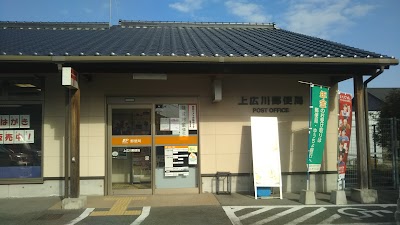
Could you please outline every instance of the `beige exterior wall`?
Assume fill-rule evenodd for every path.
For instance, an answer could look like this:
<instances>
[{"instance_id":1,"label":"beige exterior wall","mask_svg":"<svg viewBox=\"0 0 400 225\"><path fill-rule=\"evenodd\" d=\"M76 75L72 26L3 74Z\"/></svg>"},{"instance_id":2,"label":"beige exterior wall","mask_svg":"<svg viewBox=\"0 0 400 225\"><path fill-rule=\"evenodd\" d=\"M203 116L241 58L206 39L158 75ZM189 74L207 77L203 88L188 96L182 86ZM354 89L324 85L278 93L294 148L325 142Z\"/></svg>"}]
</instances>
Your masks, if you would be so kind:
<instances>
[{"instance_id":1,"label":"beige exterior wall","mask_svg":"<svg viewBox=\"0 0 400 225\"><path fill-rule=\"evenodd\" d=\"M57 75L46 77L45 92L44 114L43 135L43 149L42 153L43 157L43 177L60 177L64 176L64 166L65 120L65 90L61 86L61 76Z\"/></svg>"},{"instance_id":2,"label":"beige exterior wall","mask_svg":"<svg viewBox=\"0 0 400 225\"><path fill-rule=\"evenodd\" d=\"M278 116L280 139L281 163L282 172L307 172L306 163L308 140L309 86L298 83L299 77L265 78L258 76L231 76L223 79L223 100L218 103L212 103L209 98L205 96L201 98L200 107L200 128L201 164L202 174L213 173L217 171L229 171L233 173L252 173L251 137L250 116ZM335 99L336 89L334 86L330 92L330 108L327 137L326 150L322 167L323 171L336 171L336 148L337 134L336 103ZM274 105L265 106L237 105L241 100L241 96L303 96L304 105ZM290 113L252 113L253 107L289 107Z\"/></svg>"},{"instance_id":3,"label":"beige exterior wall","mask_svg":"<svg viewBox=\"0 0 400 225\"><path fill-rule=\"evenodd\" d=\"M327 82L322 78L312 80L306 77L292 76L231 75L222 77L222 102L212 103L212 81L209 75L169 75L167 81L155 80L132 80L131 75L93 75L91 82L82 77L80 81L81 95L81 112L80 175L84 177L100 177L105 176L106 128L106 112L105 97L111 96L154 97L199 97L199 138L200 164L201 174L214 174L218 171L228 171L232 173L252 173L252 167L250 121L250 116L278 116L279 125L282 172L306 172L306 166L308 131L309 85L297 83L299 79L323 84ZM47 76L46 83L45 108L44 115L44 140L43 159L44 177L64 177L64 145L65 121L64 92L59 75ZM336 93L337 87L332 87L330 93L331 99L326 148L322 165L322 171L336 171L337 112ZM279 106L266 105L262 106L239 105L242 96L246 97L255 96L303 96L303 105ZM290 113L252 113L252 107L289 107Z\"/></svg>"}]
</instances>

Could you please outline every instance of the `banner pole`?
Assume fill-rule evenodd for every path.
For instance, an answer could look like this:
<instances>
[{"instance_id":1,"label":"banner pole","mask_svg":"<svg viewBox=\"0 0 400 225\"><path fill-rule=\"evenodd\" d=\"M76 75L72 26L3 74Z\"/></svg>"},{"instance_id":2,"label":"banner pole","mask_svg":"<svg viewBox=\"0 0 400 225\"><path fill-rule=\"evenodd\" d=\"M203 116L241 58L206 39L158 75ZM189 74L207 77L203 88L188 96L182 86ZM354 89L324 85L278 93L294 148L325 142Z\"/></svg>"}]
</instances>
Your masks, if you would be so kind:
<instances>
[{"instance_id":1,"label":"banner pole","mask_svg":"<svg viewBox=\"0 0 400 225\"><path fill-rule=\"evenodd\" d=\"M339 122L340 116L340 91L337 91L338 105L338 115L337 113L338 119L337 125L338 129L338 137L340 136L339 131L340 133L340 126ZM341 186L342 182L339 173L340 173L339 162L337 159L337 184L338 190L342 190ZM340 150L338 147L337 152L337 158L339 158ZM335 146L339 146L339 137L337 140L337 145Z\"/></svg>"},{"instance_id":2,"label":"banner pole","mask_svg":"<svg viewBox=\"0 0 400 225\"><path fill-rule=\"evenodd\" d=\"M301 81L299 80L298 82L303 84L307 84L311 86L312 87L315 85L322 87L328 88L329 90L330 86L328 86L312 83L311 82Z\"/></svg>"},{"instance_id":3,"label":"banner pole","mask_svg":"<svg viewBox=\"0 0 400 225\"><path fill-rule=\"evenodd\" d=\"M312 110L313 109L312 102L312 87L315 86L311 83L309 83L310 85L310 95L309 102L310 100L309 107L309 126L308 133L310 137L312 126L311 127ZM310 190L310 177L309 166L310 148L310 139L308 136L308 147L307 164L307 190Z\"/></svg>"}]
</instances>

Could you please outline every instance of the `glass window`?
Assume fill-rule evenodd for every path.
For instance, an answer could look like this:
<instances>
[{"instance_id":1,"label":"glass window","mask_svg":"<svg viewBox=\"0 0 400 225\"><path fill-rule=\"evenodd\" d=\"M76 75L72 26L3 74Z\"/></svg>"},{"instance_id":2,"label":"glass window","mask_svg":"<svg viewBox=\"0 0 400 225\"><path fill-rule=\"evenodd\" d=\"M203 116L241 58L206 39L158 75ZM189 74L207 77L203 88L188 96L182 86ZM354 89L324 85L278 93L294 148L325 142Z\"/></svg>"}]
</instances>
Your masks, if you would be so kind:
<instances>
[{"instance_id":1,"label":"glass window","mask_svg":"<svg viewBox=\"0 0 400 225\"><path fill-rule=\"evenodd\" d=\"M156 183L156 188L193 188L198 187L198 178L197 153L192 153L188 152L188 146L156 146L156 167L155 171ZM168 155L166 148L169 148L173 153L172 155ZM194 163L190 158L193 154L196 158ZM173 150L170 148L174 148Z\"/></svg>"},{"instance_id":2,"label":"glass window","mask_svg":"<svg viewBox=\"0 0 400 225\"><path fill-rule=\"evenodd\" d=\"M184 106L188 108L189 115L187 116L188 120L189 129L188 134L190 135L197 134L197 118L196 105L192 105L166 104L155 104L156 119L155 123L156 127L156 135L180 135L181 124L180 123L179 107ZM193 117L192 113L194 111L194 117ZM194 122L196 126L193 126ZM189 125L192 124L192 126Z\"/></svg>"},{"instance_id":3,"label":"glass window","mask_svg":"<svg viewBox=\"0 0 400 225\"><path fill-rule=\"evenodd\" d=\"M151 109L113 109L112 114L112 135L151 135Z\"/></svg>"},{"instance_id":4,"label":"glass window","mask_svg":"<svg viewBox=\"0 0 400 225\"><path fill-rule=\"evenodd\" d=\"M15 98L20 97L30 97L28 98L36 97L40 97L42 94L42 81L39 79L34 78L30 77L30 78L7 79L1 79L0 77L0 97L13 97Z\"/></svg>"},{"instance_id":5,"label":"glass window","mask_svg":"<svg viewBox=\"0 0 400 225\"><path fill-rule=\"evenodd\" d=\"M42 149L42 104L27 104L21 105L17 104L9 105L0 104L0 178L40 178L42 173L42 159L41 155Z\"/></svg>"},{"instance_id":6,"label":"glass window","mask_svg":"<svg viewBox=\"0 0 400 225\"><path fill-rule=\"evenodd\" d=\"M156 104L155 109L156 151L156 161L155 176L156 188L194 188L198 187L198 140L197 136L198 132L197 104Z\"/></svg>"}]
</instances>

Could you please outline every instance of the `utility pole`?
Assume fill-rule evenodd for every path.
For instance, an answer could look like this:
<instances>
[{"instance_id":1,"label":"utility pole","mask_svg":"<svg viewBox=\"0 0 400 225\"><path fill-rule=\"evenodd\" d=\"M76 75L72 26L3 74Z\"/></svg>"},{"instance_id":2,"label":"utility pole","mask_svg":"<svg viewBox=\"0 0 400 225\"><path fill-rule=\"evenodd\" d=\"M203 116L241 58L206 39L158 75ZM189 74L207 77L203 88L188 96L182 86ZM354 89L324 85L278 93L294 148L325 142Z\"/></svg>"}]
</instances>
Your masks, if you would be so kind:
<instances>
[{"instance_id":1,"label":"utility pole","mask_svg":"<svg viewBox=\"0 0 400 225\"><path fill-rule=\"evenodd\" d=\"M112 0L109 0L109 27L111 27L112 12Z\"/></svg>"}]
</instances>

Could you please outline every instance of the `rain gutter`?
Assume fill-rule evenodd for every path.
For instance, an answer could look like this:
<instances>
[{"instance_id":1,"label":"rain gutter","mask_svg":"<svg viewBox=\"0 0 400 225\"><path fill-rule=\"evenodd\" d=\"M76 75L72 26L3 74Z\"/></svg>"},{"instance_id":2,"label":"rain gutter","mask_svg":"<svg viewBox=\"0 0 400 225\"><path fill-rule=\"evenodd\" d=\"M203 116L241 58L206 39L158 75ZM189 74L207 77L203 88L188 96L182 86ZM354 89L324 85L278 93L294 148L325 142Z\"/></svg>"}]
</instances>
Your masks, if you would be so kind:
<instances>
[{"instance_id":1,"label":"rain gutter","mask_svg":"<svg viewBox=\"0 0 400 225\"><path fill-rule=\"evenodd\" d=\"M121 63L126 62L181 62L204 63L272 63L277 64L282 63L299 64L303 63L340 64L379 65L386 66L399 64L399 60L392 58L340 58L308 57L232 57L184 56L27 56L7 55L5 56L0 56L0 62L26 62L49 63L49 62L56 63L80 63L111 62L109 63L117 62Z\"/></svg>"},{"instance_id":2,"label":"rain gutter","mask_svg":"<svg viewBox=\"0 0 400 225\"><path fill-rule=\"evenodd\" d=\"M368 137L370 136L369 131L369 115L368 98L368 94L367 87L368 83L375 79L377 77L385 71L384 66L381 66L378 70L373 73L367 80L365 80L363 84L364 88L364 95L365 115L365 124L367 129L366 130L366 137ZM368 166L368 184L369 188L372 188L372 175L371 168L372 167ZM371 152L370 148L371 148L369 141L366 142L367 150L367 165L370 165L370 160L371 162L370 156L370 152ZM368 139L369 138L365 139L368 140Z\"/></svg>"}]
</instances>

